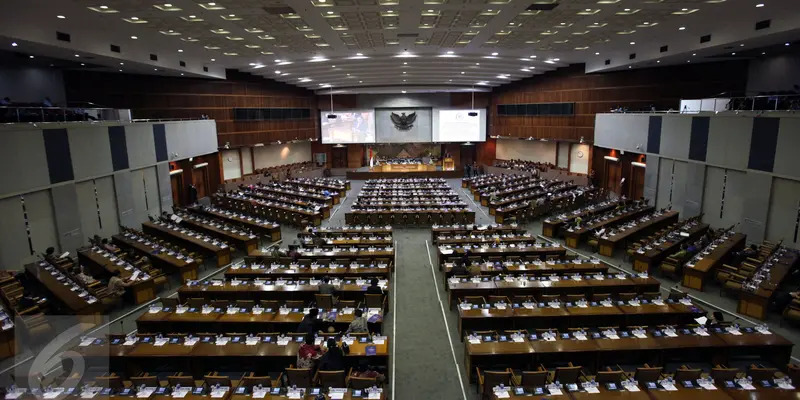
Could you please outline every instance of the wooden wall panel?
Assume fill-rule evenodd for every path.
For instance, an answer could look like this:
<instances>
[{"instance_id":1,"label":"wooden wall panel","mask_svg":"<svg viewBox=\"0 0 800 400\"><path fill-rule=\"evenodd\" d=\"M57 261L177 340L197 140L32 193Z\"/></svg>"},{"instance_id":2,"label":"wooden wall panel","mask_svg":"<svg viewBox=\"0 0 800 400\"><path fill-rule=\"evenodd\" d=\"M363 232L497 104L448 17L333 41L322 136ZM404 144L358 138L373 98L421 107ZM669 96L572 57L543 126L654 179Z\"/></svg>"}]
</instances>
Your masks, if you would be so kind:
<instances>
[{"instance_id":1,"label":"wooden wall panel","mask_svg":"<svg viewBox=\"0 0 800 400\"><path fill-rule=\"evenodd\" d=\"M606 73L584 74L584 64L574 65L496 88L493 92L491 98L489 135L543 138L559 140L576 141L582 137L589 142L593 142L595 114L609 112L612 108L625 107L632 111L649 110L652 105L658 110L679 109L680 99L709 97L717 93L743 91L746 85L747 73L747 62L710 63L630 70ZM575 115L560 117L524 117L518 116L500 117L496 115L496 105L504 104L547 103L552 102L575 102Z\"/></svg>"},{"instance_id":2,"label":"wooden wall panel","mask_svg":"<svg viewBox=\"0 0 800 400\"><path fill-rule=\"evenodd\" d=\"M621 193L631 198L634 194L634 179L633 172L635 167L630 163L635 162L646 163L645 155L629 152L622 154L617 150L598 147L593 147L592 159L589 167L595 171L595 185L608 189L605 174L605 165L614 161L605 160L604 156L608 156L617 157L619 161L614 162L619 164L621 168L621 178L626 180L621 186Z\"/></svg>"},{"instance_id":3,"label":"wooden wall panel","mask_svg":"<svg viewBox=\"0 0 800 400\"><path fill-rule=\"evenodd\" d=\"M316 97L312 91L228 69L226 80L216 80L72 71L65 71L64 78L68 102L92 102L106 107L131 109L134 119L182 118L198 118L204 113L217 122L218 141L221 146L227 143L234 146L318 138L318 116ZM302 120L236 122L233 118L233 108L311 108L311 118Z\"/></svg>"},{"instance_id":4,"label":"wooden wall panel","mask_svg":"<svg viewBox=\"0 0 800 400\"><path fill-rule=\"evenodd\" d=\"M365 157L364 153L365 149L363 144L347 144L347 154L348 168L359 168L363 166Z\"/></svg>"}]
</instances>

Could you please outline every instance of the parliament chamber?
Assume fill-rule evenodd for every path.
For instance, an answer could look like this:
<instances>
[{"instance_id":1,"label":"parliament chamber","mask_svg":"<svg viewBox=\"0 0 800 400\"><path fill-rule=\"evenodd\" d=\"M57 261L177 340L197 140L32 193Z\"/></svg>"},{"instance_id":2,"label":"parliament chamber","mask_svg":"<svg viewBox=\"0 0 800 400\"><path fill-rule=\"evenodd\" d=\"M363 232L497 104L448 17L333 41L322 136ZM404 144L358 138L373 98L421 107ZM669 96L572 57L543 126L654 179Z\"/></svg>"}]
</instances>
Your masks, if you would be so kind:
<instances>
[{"instance_id":1,"label":"parliament chamber","mask_svg":"<svg viewBox=\"0 0 800 400\"><path fill-rule=\"evenodd\" d=\"M800 199L800 171L797 167L800 95L794 72L800 69L796 1L501 1L259 2L235 0L171 2L7 0L0 21L0 307L0 393L6 400L212 400L287 399L640 400L685 399L721 400L800 399Z\"/></svg>"}]
</instances>

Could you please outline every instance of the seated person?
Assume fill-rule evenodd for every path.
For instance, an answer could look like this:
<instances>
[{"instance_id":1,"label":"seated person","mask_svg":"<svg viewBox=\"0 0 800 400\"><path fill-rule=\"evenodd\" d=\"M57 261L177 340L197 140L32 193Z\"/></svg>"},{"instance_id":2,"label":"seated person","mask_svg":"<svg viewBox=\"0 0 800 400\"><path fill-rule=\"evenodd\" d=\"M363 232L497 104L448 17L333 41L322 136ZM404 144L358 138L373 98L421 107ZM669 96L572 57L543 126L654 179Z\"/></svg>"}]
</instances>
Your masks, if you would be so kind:
<instances>
[{"instance_id":1,"label":"seated person","mask_svg":"<svg viewBox=\"0 0 800 400\"><path fill-rule=\"evenodd\" d=\"M319 312L319 308L311 308L308 314L305 315L299 325L297 331L299 333L306 333L312 335L317 332L321 330L322 325L322 321L318 318Z\"/></svg>"},{"instance_id":2,"label":"seated person","mask_svg":"<svg viewBox=\"0 0 800 400\"><path fill-rule=\"evenodd\" d=\"M334 295L336 291L336 289L334 285L330 284L330 279L328 276L324 276L321 283L319 284L318 289L320 294L327 294Z\"/></svg>"},{"instance_id":3,"label":"seated person","mask_svg":"<svg viewBox=\"0 0 800 400\"><path fill-rule=\"evenodd\" d=\"M687 258L689 255L688 246L685 242L681 245L681 249L672 256L673 257L679 260L683 260Z\"/></svg>"},{"instance_id":4,"label":"seated person","mask_svg":"<svg viewBox=\"0 0 800 400\"><path fill-rule=\"evenodd\" d=\"M450 272L451 276L461 276L468 275L469 273L467 269L464 265L463 263L454 263L454 265L451 269Z\"/></svg>"},{"instance_id":5,"label":"seated person","mask_svg":"<svg viewBox=\"0 0 800 400\"><path fill-rule=\"evenodd\" d=\"M367 318L363 316L363 309L354 309L354 319L349 325L347 329L346 333L368 333L368 323Z\"/></svg>"},{"instance_id":6,"label":"seated person","mask_svg":"<svg viewBox=\"0 0 800 400\"><path fill-rule=\"evenodd\" d=\"M125 289L134 283L128 279L121 279L121 270L115 270L112 275L109 281L108 286L109 291L112 296L119 297L123 296L125 293Z\"/></svg>"},{"instance_id":7,"label":"seated person","mask_svg":"<svg viewBox=\"0 0 800 400\"><path fill-rule=\"evenodd\" d=\"M323 353L321 348L315 344L315 339L313 334L307 334L305 337L305 341L298 350L297 357L297 368L304 368L313 369L317 360L321 357Z\"/></svg>"},{"instance_id":8,"label":"seated person","mask_svg":"<svg viewBox=\"0 0 800 400\"><path fill-rule=\"evenodd\" d=\"M81 282L85 284L85 285L89 285L94 283L98 281L97 280L89 274L86 273L83 265L81 265L77 274L76 273L76 278Z\"/></svg>"},{"instance_id":9,"label":"seated person","mask_svg":"<svg viewBox=\"0 0 800 400\"><path fill-rule=\"evenodd\" d=\"M349 354L349 348L344 342L341 348L338 346L336 340L332 338L327 340L327 351L320 359L319 366L319 370L326 371L332 371L345 370L346 364L344 355Z\"/></svg>"},{"instance_id":10,"label":"seated person","mask_svg":"<svg viewBox=\"0 0 800 400\"><path fill-rule=\"evenodd\" d=\"M379 285L378 287L379 282L379 278L372 278L370 281L370 286L366 289L366 294L383 294L383 290Z\"/></svg>"},{"instance_id":11,"label":"seated person","mask_svg":"<svg viewBox=\"0 0 800 400\"><path fill-rule=\"evenodd\" d=\"M471 277L479 276L481 273L481 269L480 265L476 264L472 264L467 267L468 274Z\"/></svg>"},{"instance_id":12,"label":"seated person","mask_svg":"<svg viewBox=\"0 0 800 400\"><path fill-rule=\"evenodd\" d=\"M364 363L360 363L354 370L352 374L353 377L364 378L375 378L378 385L382 385L385 380L385 375L380 373L374 368Z\"/></svg>"}]
</instances>

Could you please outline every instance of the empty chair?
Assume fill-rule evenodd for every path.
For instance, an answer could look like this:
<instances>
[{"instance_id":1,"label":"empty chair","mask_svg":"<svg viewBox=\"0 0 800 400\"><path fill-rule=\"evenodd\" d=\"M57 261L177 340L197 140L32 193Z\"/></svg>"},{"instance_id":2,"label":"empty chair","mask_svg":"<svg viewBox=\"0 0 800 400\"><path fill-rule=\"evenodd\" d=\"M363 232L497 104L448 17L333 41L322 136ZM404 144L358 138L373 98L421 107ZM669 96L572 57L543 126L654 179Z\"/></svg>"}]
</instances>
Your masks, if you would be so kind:
<instances>
[{"instance_id":1,"label":"empty chair","mask_svg":"<svg viewBox=\"0 0 800 400\"><path fill-rule=\"evenodd\" d=\"M558 381L562 383L577 383L579 378L581 374L582 366L575 366L570 362L567 367L557 367L555 371L551 380L554 381Z\"/></svg>"},{"instance_id":2,"label":"empty chair","mask_svg":"<svg viewBox=\"0 0 800 400\"><path fill-rule=\"evenodd\" d=\"M490 371L486 370L482 371L480 368L476 368L476 371L479 385L478 390L483 398L493 398L493 388L502 384L508 386L512 385L512 373L510 369L506 369L501 371Z\"/></svg>"},{"instance_id":3,"label":"empty chair","mask_svg":"<svg viewBox=\"0 0 800 400\"><path fill-rule=\"evenodd\" d=\"M196 308L200 308L204 305L206 304L206 300L202 298L189 298L187 301L187 305L190 307Z\"/></svg>"},{"instance_id":4,"label":"empty chair","mask_svg":"<svg viewBox=\"0 0 800 400\"><path fill-rule=\"evenodd\" d=\"M227 308L230 302L227 300L213 300L211 303L212 307L217 308Z\"/></svg>"},{"instance_id":5,"label":"empty chair","mask_svg":"<svg viewBox=\"0 0 800 400\"><path fill-rule=\"evenodd\" d=\"M486 300L481 296L465 296L461 299L460 303L465 303L477 305L481 305L486 304Z\"/></svg>"},{"instance_id":6,"label":"empty chair","mask_svg":"<svg viewBox=\"0 0 800 400\"><path fill-rule=\"evenodd\" d=\"M506 303L506 304L510 303L510 302L507 296L503 296L491 295L487 297L488 303L492 304L499 303Z\"/></svg>"},{"instance_id":7,"label":"empty chair","mask_svg":"<svg viewBox=\"0 0 800 400\"><path fill-rule=\"evenodd\" d=\"M351 388L356 389L364 389L369 388L375 386L379 386L377 381L377 377L362 377L350 375L348 379Z\"/></svg>"},{"instance_id":8,"label":"empty chair","mask_svg":"<svg viewBox=\"0 0 800 400\"><path fill-rule=\"evenodd\" d=\"M133 387L139 387L143 385L147 387L159 387L160 383L157 376L151 376L145 373L141 376L131 377L129 378Z\"/></svg>"},{"instance_id":9,"label":"empty chair","mask_svg":"<svg viewBox=\"0 0 800 400\"><path fill-rule=\"evenodd\" d=\"M702 373L702 369L693 369L687 366L683 365L678 369L674 372L673 379L678 382L689 381L693 381L701 377Z\"/></svg>"},{"instance_id":10,"label":"empty chair","mask_svg":"<svg viewBox=\"0 0 800 400\"><path fill-rule=\"evenodd\" d=\"M567 294L565 297L565 301L574 303L578 301L583 300L585 299L585 295L581 294Z\"/></svg>"},{"instance_id":11,"label":"empty chair","mask_svg":"<svg viewBox=\"0 0 800 400\"><path fill-rule=\"evenodd\" d=\"M255 376L251 375L243 377L239 385L241 387L246 387L251 390L254 387L260 385L263 387L270 387L275 386L272 379L268 376ZM279 385L281 381L281 377L280 376L274 381Z\"/></svg>"},{"instance_id":12,"label":"empty chair","mask_svg":"<svg viewBox=\"0 0 800 400\"><path fill-rule=\"evenodd\" d=\"M734 380L740 371L738 368L728 368L722 365L717 365L711 369L710 376L718 383L730 380Z\"/></svg>"},{"instance_id":13,"label":"empty chair","mask_svg":"<svg viewBox=\"0 0 800 400\"><path fill-rule=\"evenodd\" d=\"M279 308L279 302L276 300L260 300L259 305L263 308L268 309L275 310Z\"/></svg>"},{"instance_id":14,"label":"empty chair","mask_svg":"<svg viewBox=\"0 0 800 400\"><path fill-rule=\"evenodd\" d=\"M538 301L541 302L546 303L555 301L560 299L560 295L550 294L541 294L539 295L538 296Z\"/></svg>"},{"instance_id":15,"label":"empty chair","mask_svg":"<svg viewBox=\"0 0 800 400\"><path fill-rule=\"evenodd\" d=\"M237 306L244 309L248 309L248 310L253 308L255 304L255 300L237 300L236 303Z\"/></svg>"},{"instance_id":16,"label":"empty chair","mask_svg":"<svg viewBox=\"0 0 800 400\"><path fill-rule=\"evenodd\" d=\"M321 294L315 293L315 298L316 304L318 308L330 309L334 307L335 299L333 295L327 294Z\"/></svg>"},{"instance_id":17,"label":"empty chair","mask_svg":"<svg viewBox=\"0 0 800 400\"><path fill-rule=\"evenodd\" d=\"M169 307L174 309L175 308L179 305L179 302L177 298L164 297L160 297L160 301L163 307Z\"/></svg>"},{"instance_id":18,"label":"empty chair","mask_svg":"<svg viewBox=\"0 0 800 400\"><path fill-rule=\"evenodd\" d=\"M326 388L342 388L347 387L347 381L346 376L344 370L330 371L326 371L320 370L317 374L318 380L321 387Z\"/></svg>"},{"instance_id":19,"label":"empty chair","mask_svg":"<svg viewBox=\"0 0 800 400\"><path fill-rule=\"evenodd\" d=\"M185 387L195 387L195 381L191 375L184 375L181 373L176 374L178 375L168 376L168 385L174 387L178 385Z\"/></svg>"},{"instance_id":20,"label":"empty chair","mask_svg":"<svg viewBox=\"0 0 800 400\"><path fill-rule=\"evenodd\" d=\"M663 367L650 367L647 363L642 367L638 367L635 372L633 376L635 381L644 382L654 382L659 380L663 369Z\"/></svg>"},{"instance_id":21,"label":"empty chair","mask_svg":"<svg viewBox=\"0 0 800 400\"><path fill-rule=\"evenodd\" d=\"M365 301L365 305L369 308L378 308L382 309L385 308L385 300L384 295L380 294L364 294Z\"/></svg>"},{"instance_id":22,"label":"empty chair","mask_svg":"<svg viewBox=\"0 0 800 400\"><path fill-rule=\"evenodd\" d=\"M232 387L233 385L232 381L229 376L223 376L219 375L218 376L216 372L212 374L204 376L204 380L206 385L210 387L219 384L219 386L223 386Z\"/></svg>"},{"instance_id":23,"label":"empty chair","mask_svg":"<svg viewBox=\"0 0 800 400\"><path fill-rule=\"evenodd\" d=\"M525 388L529 390L539 387L544 387L547 383L549 372L546 370L540 368L540 369L536 371L522 371L520 377L514 376L515 380L514 384Z\"/></svg>"},{"instance_id":24,"label":"empty chair","mask_svg":"<svg viewBox=\"0 0 800 400\"><path fill-rule=\"evenodd\" d=\"M312 387L312 370L308 368L286 368L286 374L289 385L294 385L298 387L305 388Z\"/></svg>"},{"instance_id":25,"label":"empty chair","mask_svg":"<svg viewBox=\"0 0 800 400\"><path fill-rule=\"evenodd\" d=\"M122 377L116 375L112 373L111 375L106 375L100 376L95 378L95 385L99 387L109 388L115 391L118 391L124 388Z\"/></svg>"},{"instance_id":26,"label":"empty chair","mask_svg":"<svg viewBox=\"0 0 800 400\"><path fill-rule=\"evenodd\" d=\"M595 381L599 383L607 383L611 382L619 384L623 378L624 372L620 370L613 370L608 367L606 371L598 371L595 376Z\"/></svg>"},{"instance_id":27,"label":"empty chair","mask_svg":"<svg viewBox=\"0 0 800 400\"><path fill-rule=\"evenodd\" d=\"M754 381L759 382L765 380L769 380L779 371L775 368L768 368L761 365L750 365L747 370L747 376L751 376Z\"/></svg>"},{"instance_id":28,"label":"empty chair","mask_svg":"<svg viewBox=\"0 0 800 400\"><path fill-rule=\"evenodd\" d=\"M610 293L593 293L590 297L591 301L593 301L597 302L605 300L611 297Z\"/></svg>"},{"instance_id":29,"label":"empty chair","mask_svg":"<svg viewBox=\"0 0 800 400\"><path fill-rule=\"evenodd\" d=\"M637 294L635 293L619 293L618 296L617 296L620 301L627 301L632 300L637 297Z\"/></svg>"},{"instance_id":30,"label":"empty chair","mask_svg":"<svg viewBox=\"0 0 800 400\"><path fill-rule=\"evenodd\" d=\"M292 308L292 309L296 308L300 308L300 309L304 308L305 304L305 302L301 300L288 300L283 304L288 308Z\"/></svg>"}]
</instances>

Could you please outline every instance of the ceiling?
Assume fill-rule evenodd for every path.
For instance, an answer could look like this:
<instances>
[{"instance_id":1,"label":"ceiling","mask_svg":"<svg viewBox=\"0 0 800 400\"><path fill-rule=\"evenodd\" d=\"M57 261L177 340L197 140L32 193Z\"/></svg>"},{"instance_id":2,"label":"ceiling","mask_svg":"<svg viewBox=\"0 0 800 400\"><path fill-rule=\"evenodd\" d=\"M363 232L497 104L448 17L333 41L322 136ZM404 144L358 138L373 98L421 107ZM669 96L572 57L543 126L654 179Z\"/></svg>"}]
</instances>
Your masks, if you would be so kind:
<instances>
[{"instance_id":1,"label":"ceiling","mask_svg":"<svg viewBox=\"0 0 800 400\"><path fill-rule=\"evenodd\" d=\"M663 61L663 65L689 61L689 53L717 59L734 45L746 50L800 38L800 5L797 0L336 0L165 0L58 0L5 0L0 22L0 36L21 45L14 51L37 51L49 56L90 56L113 71L224 77L224 68L233 68L315 90L370 91L456 91L480 87L484 90L574 63L586 63L588 72L643 66ZM56 40L53 30L70 33L72 40L69 44ZM755 31L756 22L770 19L770 28ZM123 47L122 53L109 52L109 43ZM711 34L711 40L702 44L699 37ZM8 43L0 43L0 49L9 50ZM150 60L150 54L156 54L159 60Z\"/></svg>"}]
</instances>

